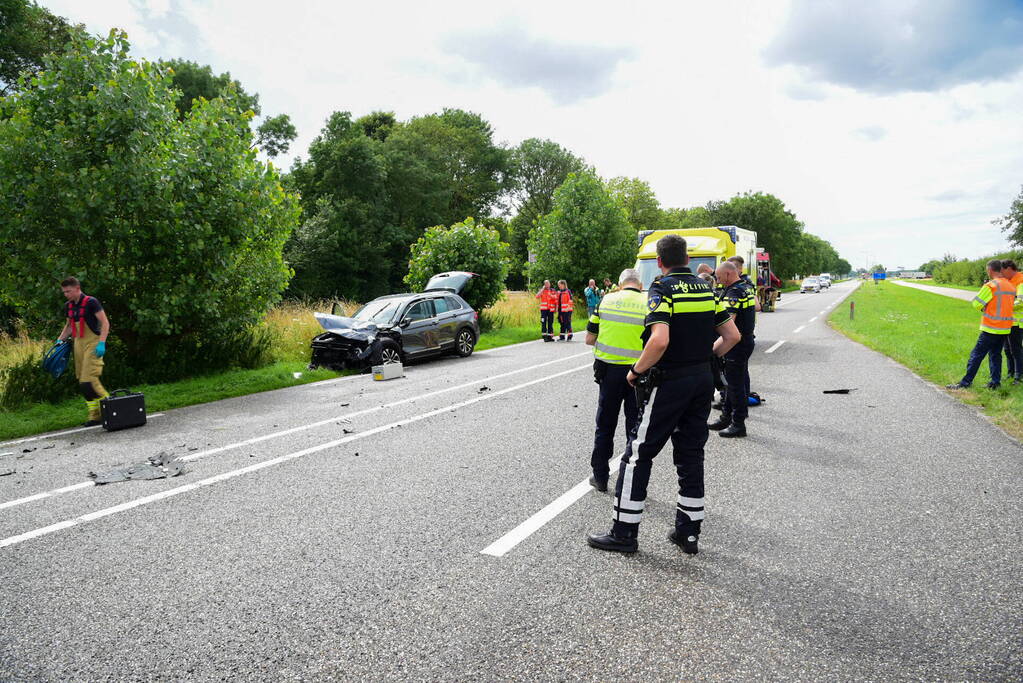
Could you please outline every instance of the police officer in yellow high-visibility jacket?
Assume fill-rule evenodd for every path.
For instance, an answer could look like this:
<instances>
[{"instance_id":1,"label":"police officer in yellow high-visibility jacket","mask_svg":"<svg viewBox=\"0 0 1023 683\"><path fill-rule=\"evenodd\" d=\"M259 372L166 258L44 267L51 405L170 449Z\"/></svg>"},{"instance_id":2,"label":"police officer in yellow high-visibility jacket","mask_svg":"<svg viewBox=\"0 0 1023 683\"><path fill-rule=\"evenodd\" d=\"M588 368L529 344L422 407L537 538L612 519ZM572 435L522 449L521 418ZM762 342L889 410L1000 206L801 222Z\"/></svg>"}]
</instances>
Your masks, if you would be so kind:
<instances>
[{"instance_id":1,"label":"police officer in yellow high-visibility jacket","mask_svg":"<svg viewBox=\"0 0 1023 683\"><path fill-rule=\"evenodd\" d=\"M596 428L591 459L592 475L589 483L599 491L607 491L609 475L609 461L613 454L613 445L620 410L624 402L627 436L626 453L631 451L631 439L638 424L638 405L635 391L626 378L631 367L641 355L643 346L642 335L645 329L645 319L647 312L647 298L642 292L641 276L636 269L626 269L621 274L619 281L621 288L603 297L587 325L586 343L595 347L594 376L600 387L596 419Z\"/></svg>"},{"instance_id":2,"label":"police officer in yellow high-visibility jacket","mask_svg":"<svg viewBox=\"0 0 1023 683\"><path fill-rule=\"evenodd\" d=\"M970 387L986 355L988 357L990 377L987 387L993 389L1000 387L1001 373L1001 351L1015 321L1014 313L1017 291L1015 287L1002 276L1002 261L992 260L987 263L987 270L990 280L982 286L977 295L972 301L973 306L983 313L980 328L980 334L977 342L969 357L965 375L959 382L947 385L947 389L961 389Z\"/></svg>"}]
</instances>

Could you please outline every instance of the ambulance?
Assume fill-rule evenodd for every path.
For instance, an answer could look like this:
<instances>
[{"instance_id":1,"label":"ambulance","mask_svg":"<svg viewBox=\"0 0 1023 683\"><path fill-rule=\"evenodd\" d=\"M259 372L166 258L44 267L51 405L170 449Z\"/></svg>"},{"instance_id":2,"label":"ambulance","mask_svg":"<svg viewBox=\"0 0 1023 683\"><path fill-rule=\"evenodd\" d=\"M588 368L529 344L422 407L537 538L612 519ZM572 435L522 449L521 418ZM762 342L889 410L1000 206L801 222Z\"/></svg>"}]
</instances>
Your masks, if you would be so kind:
<instances>
[{"instance_id":1,"label":"ambulance","mask_svg":"<svg viewBox=\"0 0 1023 683\"><path fill-rule=\"evenodd\" d=\"M654 278L661 273L657 265L656 243L660 238L670 234L679 235L686 240L688 253L690 258L689 266L694 275L701 264L706 264L715 270L719 264L732 256L739 255L744 259L743 273L749 275L751 280L756 282L757 254L756 233L736 226L717 226L703 228L668 230L645 230L638 233L639 248L636 265L641 275L644 290L648 289Z\"/></svg>"}]
</instances>

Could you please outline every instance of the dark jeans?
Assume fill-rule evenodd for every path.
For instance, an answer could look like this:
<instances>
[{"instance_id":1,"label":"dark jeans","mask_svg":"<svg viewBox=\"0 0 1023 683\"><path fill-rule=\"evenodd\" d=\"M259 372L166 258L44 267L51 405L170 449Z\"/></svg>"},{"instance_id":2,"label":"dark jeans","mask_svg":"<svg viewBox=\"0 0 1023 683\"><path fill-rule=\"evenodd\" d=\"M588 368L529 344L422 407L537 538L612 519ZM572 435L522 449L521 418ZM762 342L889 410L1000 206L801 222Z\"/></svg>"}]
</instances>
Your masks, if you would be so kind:
<instances>
[{"instance_id":1,"label":"dark jeans","mask_svg":"<svg viewBox=\"0 0 1023 683\"><path fill-rule=\"evenodd\" d=\"M1012 378L1023 379L1023 329L1017 326L1011 328L1009 335L1002 335L1004 338L1004 346L1006 361L1006 372L1007 378Z\"/></svg>"},{"instance_id":2,"label":"dark jeans","mask_svg":"<svg viewBox=\"0 0 1023 683\"><path fill-rule=\"evenodd\" d=\"M541 321L541 331L543 337L553 336L553 329L554 311L540 311Z\"/></svg>"},{"instance_id":3,"label":"dark jeans","mask_svg":"<svg viewBox=\"0 0 1023 683\"><path fill-rule=\"evenodd\" d=\"M737 422L744 422L748 415L748 405L749 383L748 362L754 348L752 343L736 345L724 358L724 375L727 386L722 411L722 417L730 417Z\"/></svg>"},{"instance_id":4,"label":"dark jeans","mask_svg":"<svg viewBox=\"0 0 1023 683\"><path fill-rule=\"evenodd\" d=\"M624 457L631 453L633 435L638 425L639 411L635 390L627 383L626 377L632 365L620 365L604 364L604 374L599 384L599 394L594 442L591 458L591 465L594 476L600 481L606 481L609 477L609 461L613 455L614 439L622 406L624 404L627 440Z\"/></svg>"},{"instance_id":5,"label":"dark jeans","mask_svg":"<svg viewBox=\"0 0 1023 683\"><path fill-rule=\"evenodd\" d=\"M679 489L676 510L676 528L685 535L698 535L704 515L704 449L708 436L707 422L714 385L709 368L704 368L702 372L663 381L652 393L646 405L641 407L641 420L632 445L632 451L623 457L616 486L612 533L620 537L636 537L644 508L653 460L670 439L673 447L673 457L678 477Z\"/></svg>"},{"instance_id":6,"label":"dark jeans","mask_svg":"<svg viewBox=\"0 0 1023 683\"><path fill-rule=\"evenodd\" d=\"M988 357L991 381L996 384L1000 383L1001 377L1001 355L1006 339L1006 335L999 335L981 331L975 346L971 352L967 365L966 373L961 381L962 385L969 386L975 378L984 358Z\"/></svg>"}]
</instances>

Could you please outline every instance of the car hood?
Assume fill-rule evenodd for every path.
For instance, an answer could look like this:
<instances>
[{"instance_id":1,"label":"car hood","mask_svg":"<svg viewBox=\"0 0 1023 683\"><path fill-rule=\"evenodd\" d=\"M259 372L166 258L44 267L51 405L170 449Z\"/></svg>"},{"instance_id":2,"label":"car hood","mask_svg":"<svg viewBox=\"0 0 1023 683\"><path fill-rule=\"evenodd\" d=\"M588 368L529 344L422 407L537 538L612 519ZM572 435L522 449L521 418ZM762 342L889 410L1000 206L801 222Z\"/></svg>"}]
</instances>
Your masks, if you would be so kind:
<instances>
[{"instance_id":1,"label":"car hood","mask_svg":"<svg viewBox=\"0 0 1023 683\"><path fill-rule=\"evenodd\" d=\"M324 330L344 338L363 341L373 341L382 327L387 328L392 326L378 326L377 324L358 320L353 318L317 312L314 316Z\"/></svg>"}]
</instances>

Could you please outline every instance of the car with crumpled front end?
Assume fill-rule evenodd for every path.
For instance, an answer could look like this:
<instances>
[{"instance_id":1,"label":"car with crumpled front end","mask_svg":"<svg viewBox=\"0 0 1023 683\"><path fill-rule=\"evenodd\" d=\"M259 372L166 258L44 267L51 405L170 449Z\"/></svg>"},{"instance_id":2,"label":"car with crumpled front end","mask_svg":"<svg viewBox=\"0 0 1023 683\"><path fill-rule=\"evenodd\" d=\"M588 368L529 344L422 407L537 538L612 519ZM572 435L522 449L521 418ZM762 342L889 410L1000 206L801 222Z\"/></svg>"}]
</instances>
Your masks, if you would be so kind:
<instances>
[{"instance_id":1,"label":"car with crumpled front end","mask_svg":"<svg viewBox=\"0 0 1023 683\"><path fill-rule=\"evenodd\" d=\"M324 367L335 370L368 368L373 365L410 361L448 353L463 357L471 355L479 338L478 314L460 295L476 275L471 273L455 271L436 275L429 282L423 292L390 295L379 297L363 305L350 316L341 316L336 304L331 314L321 313L313 314L325 331L312 339L310 368Z\"/></svg>"}]
</instances>

